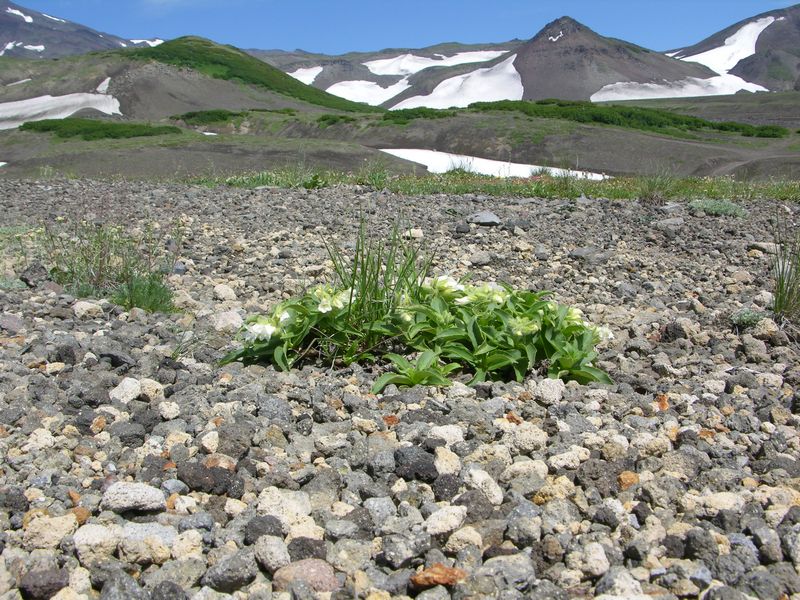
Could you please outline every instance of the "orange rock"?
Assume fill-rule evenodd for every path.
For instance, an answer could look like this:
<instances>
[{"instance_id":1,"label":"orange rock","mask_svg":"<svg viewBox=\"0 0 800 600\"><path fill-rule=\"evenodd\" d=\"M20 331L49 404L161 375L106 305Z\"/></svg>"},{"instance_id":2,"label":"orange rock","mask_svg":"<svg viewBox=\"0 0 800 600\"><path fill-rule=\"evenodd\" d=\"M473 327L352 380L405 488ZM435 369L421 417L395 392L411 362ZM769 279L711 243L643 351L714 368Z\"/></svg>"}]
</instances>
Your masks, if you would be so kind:
<instances>
[{"instance_id":1,"label":"orange rock","mask_svg":"<svg viewBox=\"0 0 800 600\"><path fill-rule=\"evenodd\" d=\"M714 431L707 429L703 428L698 432L698 436L703 439L710 440L714 438L716 434Z\"/></svg>"},{"instance_id":2,"label":"orange rock","mask_svg":"<svg viewBox=\"0 0 800 600\"><path fill-rule=\"evenodd\" d=\"M521 424L525 421L515 413L513 411L509 411L505 416L506 420L507 420L511 423L517 425Z\"/></svg>"},{"instance_id":3,"label":"orange rock","mask_svg":"<svg viewBox=\"0 0 800 600\"><path fill-rule=\"evenodd\" d=\"M166 508L171 511L175 509L175 504L178 498L179 498L179 494L175 493L172 493L166 500Z\"/></svg>"},{"instance_id":4,"label":"orange rock","mask_svg":"<svg viewBox=\"0 0 800 600\"><path fill-rule=\"evenodd\" d=\"M101 415L94 418L89 429L95 434L102 432L105 428L107 424L107 419Z\"/></svg>"},{"instance_id":5,"label":"orange rock","mask_svg":"<svg viewBox=\"0 0 800 600\"><path fill-rule=\"evenodd\" d=\"M639 482L639 477L636 473L629 471L624 471L618 475L618 481L620 488L624 491L635 485Z\"/></svg>"},{"instance_id":6,"label":"orange rock","mask_svg":"<svg viewBox=\"0 0 800 600\"><path fill-rule=\"evenodd\" d=\"M667 395L663 394L659 394L656 396L656 400L654 404L654 409L659 412L663 412L669 409L670 405L669 404Z\"/></svg>"},{"instance_id":7,"label":"orange rock","mask_svg":"<svg viewBox=\"0 0 800 600\"><path fill-rule=\"evenodd\" d=\"M85 524L91 516L91 512L85 507L81 506L77 506L74 508L70 509L70 511L75 517L79 525Z\"/></svg>"},{"instance_id":8,"label":"orange rock","mask_svg":"<svg viewBox=\"0 0 800 600\"><path fill-rule=\"evenodd\" d=\"M76 491L71 489L67 491L70 498L70 499L74 506L78 506L80 502L81 498L81 495Z\"/></svg>"},{"instance_id":9,"label":"orange rock","mask_svg":"<svg viewBox=\"0 0 800 600\"><path fill-rule=\"evenodd\" d=\"M383 420L387 427L391 427L398 424L399 423L399 419L397 416L393 415L388 415L383 417Z\"/></svg>"},{"instance_id":10,"label":"orange rock","mask_svg":"<svg viewBox=\"0 0 800 600\"><path fill-rule=\"evenodd\" d=\"M440 563L436 563L432 566L417 573L411 577L411 583L417 588L428 589L440 585L451 586L466 578L468 573L460 569L448 567Z\"/></svg>"}]
</instances>

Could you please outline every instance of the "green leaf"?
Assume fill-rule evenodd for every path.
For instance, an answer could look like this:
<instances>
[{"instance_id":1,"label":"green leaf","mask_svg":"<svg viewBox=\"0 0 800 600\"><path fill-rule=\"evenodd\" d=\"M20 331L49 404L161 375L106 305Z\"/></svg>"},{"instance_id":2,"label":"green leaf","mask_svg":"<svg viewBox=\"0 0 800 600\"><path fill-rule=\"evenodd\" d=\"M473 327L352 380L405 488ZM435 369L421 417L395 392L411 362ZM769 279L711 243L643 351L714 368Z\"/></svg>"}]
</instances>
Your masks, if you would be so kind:
<instances>
[{"instance_id":1,"label":"green leaf","mask_svg":"<svg viewBox=\"0 0 800 600\"><path fill-rule=\"evenodd\" d=\"M585 373L592 378L592 380L603 384L612 385L613 381L608 374L601 370L594 367L588 366L583 366L581 371Z\"/></svg>"},{"instance_id":2,"label":"green leaf","mask_svg":"<svg viewBox=\"0 0 800 600\"><path fill-rule=\"evenodd\" d=\"M417 364L416 368L419 370L427 370L437 361L438 357L432 350L428 350L421 353L417 360Z\"/></svg>"},{"instance_id":3,"label":"green leaf","mask_svg":"<svg viewBox=\"0 0 800 600\"><path fill-rule=\"evenodd\" d=\"M283 371L288 371L290 368L286 355L285 349L281 346L277 346L273 353L273 358L278 367Z\"/></svg>"},{"instance_id":4,"label":"green leaf","mask_svg":"<svg viewBox=\"0 0 800 600\"><path fill-rule=\"evenodd\" d=\"M414 369L413 365L404 357L400 355L393 353L388 353L384 356L389 360L396 366L398 370L403 371L409 371Z\"/></svg>"},{"instance_id":5,"label":"green leaf","mask_svg":"<svg viewBox=\"0 0 800 600\"><path fill-rule=\"evenodd\" d=\"M404 377L396 373L389 372L382 375L376 380L371 389L371 393L380 393L385 387L391 383L400 382L406 379Z\"/></svg>"}]
</instances>

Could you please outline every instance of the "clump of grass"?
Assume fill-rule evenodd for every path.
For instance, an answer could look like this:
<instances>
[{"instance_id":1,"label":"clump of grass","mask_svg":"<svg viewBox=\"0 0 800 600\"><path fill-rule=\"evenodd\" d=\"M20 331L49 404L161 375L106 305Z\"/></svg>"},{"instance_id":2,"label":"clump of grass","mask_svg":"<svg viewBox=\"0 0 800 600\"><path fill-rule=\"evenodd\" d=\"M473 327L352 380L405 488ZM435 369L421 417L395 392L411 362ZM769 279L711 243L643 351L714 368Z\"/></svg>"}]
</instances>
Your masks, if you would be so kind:
<instances>
[{"instance_id":1,"label":"clump of grass","mask_svg":"<svg viewBox=\"0 0 800 600\"><path fill-rule=\"evenodd\" d=\"M181 120L190 125L198 126L222 123L226 123L235 118L246 115L246 112L237 112L221 109L213 109L215 110L197 111L189 112L171 117L174 120Z\"/></svg>"},{"instance_id":2,"label":"clump of grass","mask_svg":"<svg viewBox=\"0 0 800 600\"><path fill-rule=\"evenodd\" d=\"M19 129L23 131L42 132L54 133L59 138L79 137L84 140L90 141L104 139L117 139L178 134L182 132L180 128L172 126L154 126L146 124L125 123L79 118L65 118L30 122L26 122Z\"/></svg>"},{"instance_id":3,"label":"clump of grass","mask_svg":"<svg viewBox=\"0 0 800 600\"><path fill-rule=\"evenodd\" d=\"M367 185L374 189L379 190L385 189L389 185L390 176L389 172L384 161L380 160L370 160L364 164L355 176L355 180L358 185Z\"/></svg>"},{"instance_id":4,"label":"clump of grass","mask_svg":"<svg viewBox=\"0 0 800 600\"><path fill-rule=\"evenodd\" d=\"M310 189L320 189L336 183L344 183L344 175L331 171L310 169L303 164L299 164L269 171L265 171L253 174L238 175L220 179L212 179L200 180L200 183L211 184L221 184L233 187L247 188L268 187L273 187L291 189L301 188Z\"/></svg>"},{"instance_id":5,"label":"clump of grass","mask_svg":"<svg viewBox=\"0 0 800 600\"><path fill-rule=\"evenodd\" d=\"M177 248L177 243L167 244L168 236L151 225L138 232L129 232L115 225L63 220L45 226L37 242L44 262L49 265L51 278L71 293L80 297L111 297L114 301L128 309L136 307L153 312L169 312L173 310L172 293L165 281L175 262L177 250L169 251L167 245Z\"/></svg>"},{"instance_id":6,"label":"clump of grass","mask_svg":"<svg viewBox=\"0 0 800 600\"><path fill-rule=\"evenodd\" d=\"M336 114L324 114L319 116L316 121L320 127L325 128L335 125L353 123L357 120L352 116Z\"/></svg>"},{"instance_id":7,"label":"clump of grass","mask_svg":"<svg viewBox=\"0 0 800 600\"><path fill-rule=\"evenodd\" d=\"M796 324L800 315L800 229L795 225L779 219L775 231L776 252L773 257L772 268L775 281L774 306L774 312L779 316Z\"/></svg>"},{"instance_id":8,"label":"clump of grass","mask_svg":"<svg viewBox=\"0 0 800 600\"><path fill-rule=\"evenodd\" d=\"M645 176L639 178L637 196L640 200L647 201L661 201L671 197L673 191L676 185L676 178L667 172L663 172Z\"/></svg>"},{"instance_id":9,"label":"clump of grass","mask_svg":"<svg viewBox=\"0 0 800 600\"><path fill-rule=\"evenodd\" d=\"M720 199L700 199L692 201L689 205L690 209L701 212L711 216L731 216L741 218L746 216L746 211L738 205L728 200Z\"/></svg>"}]
</instances>

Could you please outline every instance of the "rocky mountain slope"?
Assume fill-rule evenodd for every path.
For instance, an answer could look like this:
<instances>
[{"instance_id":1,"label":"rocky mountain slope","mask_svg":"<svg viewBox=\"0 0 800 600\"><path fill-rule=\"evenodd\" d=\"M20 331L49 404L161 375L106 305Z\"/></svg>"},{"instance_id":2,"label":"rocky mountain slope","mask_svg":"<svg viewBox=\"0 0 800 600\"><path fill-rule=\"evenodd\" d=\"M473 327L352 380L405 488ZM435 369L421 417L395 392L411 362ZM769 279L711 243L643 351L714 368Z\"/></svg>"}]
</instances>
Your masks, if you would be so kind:
<instances>
[{"instance_id":1,"label":"rocky mountain slope","mask_svg":"<svg viewBox=\"0 0 800 600\"><path fill-rule=\"evenodd\" d=\"M763 28L754 44L753 53L747 56L735 56L729 61L733 64L724 65L728 72L773 91L786 90L800 90L800 4L784 9L770 11L731 26L693 46L670 52L678 58L697 57L705 58L706 62L715 60L714 50L721 47L731 47L737 33L747 27L754 29Z\"/></svg>"},{"instance_id":2,"label":"rocky mountain slope","mask_svg":"<svg viewBox=\"0 0 800 600\"><path fill-rule=\"evenodd\" d=\"M162 40L127 40L108 33L102 33L82 25L57 17L38 12L13 3L7 0L0 0L0 56L27 58L57 58L101 50L114 50L127 47L145 47L159 44Z\"/></svg>"},{"instance_id":3,"label":"rocky mountain slope","mask_svg":"<svg viewBox=\"0 0 800 600\"><path fill-rule=\"evenodd\" d=\"M596 200L506 200L472 196L398 197L364 188L302 191L212 189L175 185L54 180L0 182L0 211L17 232L60 216L98 219L127 226L184 224L179 265L170 279L181 311L173 316L126 312L103 300L80 301L52 284L40 269L4 264L5 281L26 280L0 290L0 594L10 598L72 598L215 599L288 597L462 599L485 598L675 600L682 598L795 598L800 592L800 455L797 348L769 318L746 331L733 328L729 316L746 307L762 313L770 301L768 235L774 203L754 200L743 219L707 217L678 205ZM346 369L309 368L279 374L269 367L217 366L244 314L262 309L324 276L325 239L346 245L357 232L357 206L364 206L378 235L392 223L399 208L439 253L436 270L552 290L558 300L574 304L616 335L599 359L615 385L587 387L529 376L523 383L386 390L381 396L368 393L377 372L369 366ZM481 209L494 212L501 226L466 226L464 219ZM786 206L785 219L798 219L797 206Z\"/></svg>"}]
</instances>

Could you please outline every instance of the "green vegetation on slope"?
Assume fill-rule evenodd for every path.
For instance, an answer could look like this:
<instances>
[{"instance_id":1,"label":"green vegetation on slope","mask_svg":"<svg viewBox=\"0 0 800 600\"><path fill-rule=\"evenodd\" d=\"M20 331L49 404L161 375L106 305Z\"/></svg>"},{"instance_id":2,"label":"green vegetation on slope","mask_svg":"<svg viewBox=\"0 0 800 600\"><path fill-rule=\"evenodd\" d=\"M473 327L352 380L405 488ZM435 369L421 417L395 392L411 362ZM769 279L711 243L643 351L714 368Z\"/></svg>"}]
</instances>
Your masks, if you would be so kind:
<instances>
[{"instance_id":1,"label":"green vegetation on slope","mask_svg":"<svg viewBox=\"0 0 800 600\"><path fill-rule=\"evenodd\" d=\"M531 117L564 119L582 123L613 125L635 129L667 133L671 130L690 131L706 130L739 133L743 136L773 138L786 136L789 132L786 128L770 125L760 126L731 122L715 122L696 117L688 116L662 110L632 106L596 104L590 102L559 100L543 100L535 102L521 101L480 102L470 105L471 109L479 111L508 111L519 112Z\"/></svg>"},{"instance_id":2,"label":"green vegetation on slope","mask_svg":"<svg viewBox=\"0 0 800 600\"><path fill-rule=\"evenodd\" d=\"M181 133L182 129L172 126L153 126L144 124L113 122L79 118L65 118L30 122L26 122L19 129L23 131L42 132L50 132L61 138L79 137L88 141L104 139L121 139L139 137L155 136Z\"/></svg>"},{"instance_id":3,"label":"green vegetation on slope","mask_svg":"<svg viewBox=\"0 0 800 600\"><path fill-rule=\"evenodd\" d=\"M458 116L458 112L454 110L444 110L421 107L417 108L395 110L384 113L383 120L393 124L404 125L415 119L438 119Z\"/></svg>"},{"instance_id":4,"label":"green vegetation on slope","mask_svg":"<svg viewBox=\"0 0 800 600\"><path fill-rule=\"evenodd\" d=\"M226 123L235 118L246 115L246 112L237 112L221 109L212 109L214 110L196 111L189 112L171 117L174 120L181 120L190 125L198 126L211 124Z\"/></svg>"},{"instance_id":5,"label":"green vegetation on slope","mask_svg":"<svg viewBox=\"0 0 800 600\"><path fill-rule=\"evenodd\" d=\"M261 86L275 92L313 104L337 110L356 112L377 112L381 109L343 99L313 87L303 84L276 68L231 46L222 46L201 38L193 37L182 37L152 48L136 49L125 54L135 58L155 60L167 64L194 69L211 77Z\"/></svg>"}]
</instances>

